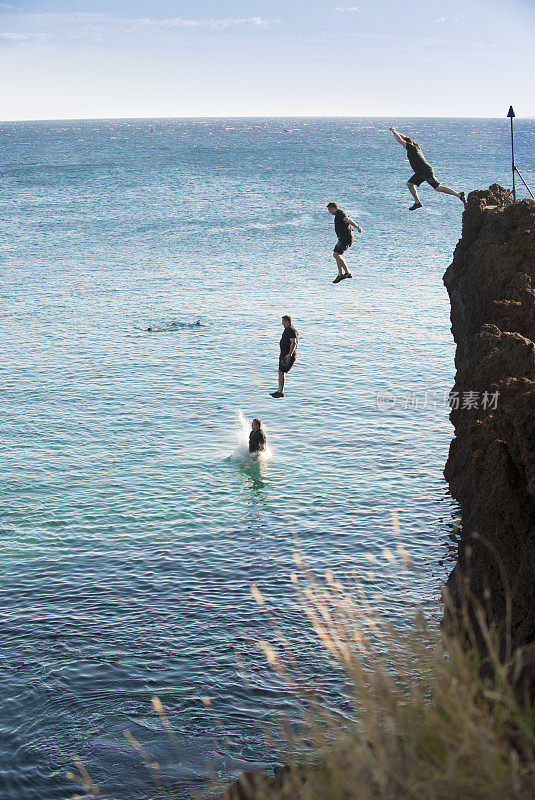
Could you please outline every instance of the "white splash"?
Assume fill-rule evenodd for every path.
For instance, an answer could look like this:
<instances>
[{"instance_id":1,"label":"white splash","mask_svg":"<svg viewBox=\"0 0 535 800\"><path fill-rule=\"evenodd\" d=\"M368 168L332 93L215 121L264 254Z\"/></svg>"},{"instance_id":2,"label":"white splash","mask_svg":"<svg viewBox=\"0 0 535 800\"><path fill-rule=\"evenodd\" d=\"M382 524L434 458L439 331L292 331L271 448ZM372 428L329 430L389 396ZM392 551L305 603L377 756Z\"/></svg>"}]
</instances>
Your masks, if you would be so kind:
<instances>
[{"instance_id":1,"label":"white splash","mask_svg":"<svg viewBox=\"0 0 535 800\"><path fill-rule=\"evenodd\" d=\"M249 435L251 431L251 422L248 422L241 409L238 409L237 414L235 430L234 431L237 442L237 447L232 455L232 459L240 463L244 464L269 461L272 456L271 448L266 444L266 450L253 453L249 453Z\"/></svg>"}]
</instances>

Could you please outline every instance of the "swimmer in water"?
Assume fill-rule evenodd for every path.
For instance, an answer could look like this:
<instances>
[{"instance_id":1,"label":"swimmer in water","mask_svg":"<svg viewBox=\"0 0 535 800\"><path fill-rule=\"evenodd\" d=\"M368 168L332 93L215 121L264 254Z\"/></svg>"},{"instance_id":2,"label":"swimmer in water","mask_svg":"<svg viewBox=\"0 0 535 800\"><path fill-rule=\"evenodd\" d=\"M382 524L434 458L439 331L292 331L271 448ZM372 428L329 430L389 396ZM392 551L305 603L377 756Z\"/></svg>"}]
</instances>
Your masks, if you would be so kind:
<instances>
[{"instance_id":1,"label":"swimmer in water","mask_svg":"<svg viewBox=\"0 0 535 800\"><path fill-rule=\"evenodd\" d=\"M262 424L260 419L256 418L252 420L252 430L249 436L249 452L254 455L258 454L266 449L266 438L265 433L262 428Z\"/></svg>"},{"instance_id":2,"label":"swimmer in water","mask_svg":"<svg viewBox=\"0 0 535 800\"><path fill-rule=\"evenodd\" d=\"M149 326L146 330L149 332L162 332L175 330L182 327L187 327L187 324L175 322L171 322L169 326L165 328L154 326ZM195 322L190 324L195 327L207 327L210 323L204 323L199 320Z\"/></svg>"}]
</instances>

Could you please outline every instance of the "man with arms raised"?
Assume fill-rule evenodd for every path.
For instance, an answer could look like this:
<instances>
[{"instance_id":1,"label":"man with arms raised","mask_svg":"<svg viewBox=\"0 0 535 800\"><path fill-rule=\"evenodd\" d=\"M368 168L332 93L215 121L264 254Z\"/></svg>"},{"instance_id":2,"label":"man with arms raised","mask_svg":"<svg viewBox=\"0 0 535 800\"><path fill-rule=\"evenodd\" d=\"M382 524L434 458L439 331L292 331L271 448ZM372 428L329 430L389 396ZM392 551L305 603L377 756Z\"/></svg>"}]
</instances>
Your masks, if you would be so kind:
<instances>
[{"instance_id":1,"label":"man with arms raised","mask_svg":"<svg viewBox=\"0 0 535 800\"><path fill-rule=\"evenodd\" d=\"M280 398L284 397L285 375L291 368L295 362L298 337L298 332L292 325L292 321L290 315L284 315L281 320L284 328L280 343L280 352L278 370L278 390L270 394L274 398Z\"/></svg>"},{"instance_id":2,"label":"man with arms raised","mask_svg":"<svg viewBox=\"0 0 535 800\"><path fill-rule=\"evenodd\" d=\"M464 191L459 193L449 187L442 185L436 178L432 166L427 162L419 145L410 138L399 133L395 128L391 127L390 130L393 134L396 140L406 149L409 162L415 174L407 181L407 186L413 197L415 202L409 209L412 211L422 207L416 188L424 181L429 183L436 191L452 195L461 200L466 206L466 199Z\"/></svg>"}]
</instances>

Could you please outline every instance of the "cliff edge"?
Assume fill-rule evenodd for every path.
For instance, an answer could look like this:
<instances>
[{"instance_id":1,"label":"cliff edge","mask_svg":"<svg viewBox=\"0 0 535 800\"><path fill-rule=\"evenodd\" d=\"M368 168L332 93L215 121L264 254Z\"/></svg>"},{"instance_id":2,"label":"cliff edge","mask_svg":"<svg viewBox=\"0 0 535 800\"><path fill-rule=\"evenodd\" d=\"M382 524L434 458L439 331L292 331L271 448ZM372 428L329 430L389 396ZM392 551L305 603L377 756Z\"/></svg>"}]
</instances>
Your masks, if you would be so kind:
<instances>
[{"instance_id":1,"label":"cliff edge","mask_svg":"<svg viewBox=\"0 0 535 800\"><path fill-rule=\"evenodd\" d=\"M487 610L503 635L506 629L506 596L511 597L511 645L513 649L535 639L535 200L513 201L510 192L495 184L487 190L471 192L463 218L462 236L443 279L451 301L452 333L457 346L455 359L456 377L451 396L451 418L455 431L444 473L453 497L460 503L462 520L457 563L447 582L447 591L455 605L467 588Z\"/></svg>"}]
</instances>

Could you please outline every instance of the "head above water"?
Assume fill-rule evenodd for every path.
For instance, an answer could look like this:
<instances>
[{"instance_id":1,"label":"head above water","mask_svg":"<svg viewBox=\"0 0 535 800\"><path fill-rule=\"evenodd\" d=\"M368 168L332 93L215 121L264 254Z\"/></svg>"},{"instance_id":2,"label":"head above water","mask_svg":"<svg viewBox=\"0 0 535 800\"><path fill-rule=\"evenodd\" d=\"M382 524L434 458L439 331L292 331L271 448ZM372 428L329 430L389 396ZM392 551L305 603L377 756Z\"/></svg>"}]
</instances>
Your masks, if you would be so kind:
<instances>
[{"instance_id":1,"label":"head above water","mask_svg":"<svg viewBox=\"0 0 535 800\"><path fill-rule=\"evenodd\" d=\"M327 209L328 209L330 213L334 215L338 209L338 205L333 201L332 201L327 204Z\"/></svg>"},{"instance_id":2,"label":"head above water","mask_svg":"<svg viewBox=\"0 0 535 800\"><path fill-rule=\"evenodd\" d=\"M252 428L253 430L257 430L260 429L262 424L260 419L256 418L252 420Z\"/></svg>"},{"instance_id":3,"label":"head above water","mask_svg":"<svg viewBox=\"0 0 535 800\"><path fill-rule=\"evenodd\" d=\"M287 327L292 324L291 323L292 321L290 316L288 315L283 315L281 320L284 327Z\"/></svg>"}]
</instances>

